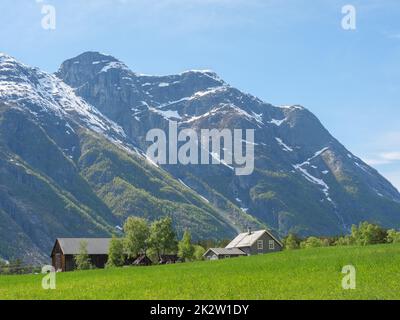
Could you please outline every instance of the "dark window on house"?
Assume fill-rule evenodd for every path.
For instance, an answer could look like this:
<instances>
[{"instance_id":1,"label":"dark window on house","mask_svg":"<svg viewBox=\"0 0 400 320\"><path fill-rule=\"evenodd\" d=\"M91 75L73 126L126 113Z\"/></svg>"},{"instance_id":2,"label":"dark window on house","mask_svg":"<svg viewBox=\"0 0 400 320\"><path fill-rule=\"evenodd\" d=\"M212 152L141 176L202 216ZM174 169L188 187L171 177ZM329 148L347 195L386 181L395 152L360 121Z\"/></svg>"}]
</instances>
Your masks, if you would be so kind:
<instances>
[{"instance_id":1,"label":"dark window on house","mask_svg":"<svg viewBox=\"0 0 400 320\"><path fill-rule=\"evenodd\" d=\"M257 249L259 250L263 250L263 240L258 240L257 243Z\"/></svg>"}]
</instances>

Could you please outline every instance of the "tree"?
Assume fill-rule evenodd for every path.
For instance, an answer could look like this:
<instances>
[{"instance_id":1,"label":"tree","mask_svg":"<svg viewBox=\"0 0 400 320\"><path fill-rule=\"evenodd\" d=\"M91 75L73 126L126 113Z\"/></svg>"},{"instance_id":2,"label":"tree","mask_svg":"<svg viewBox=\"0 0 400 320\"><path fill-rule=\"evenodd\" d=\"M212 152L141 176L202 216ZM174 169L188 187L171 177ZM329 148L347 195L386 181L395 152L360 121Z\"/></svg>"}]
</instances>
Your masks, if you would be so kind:
<instances>
[{"instance_id":1,"label":"tree","mask_svg":"<svg viewBox=\"0 0 400 320\"><path fill-rule=\"evenodd\" d=\"M0 274L9 274L10 272L10 266L8 262L4 260L3 261L0 257Z\"/></svg>"},{"instance_id":2,"label":"tree","mask_svg":"<svg viewBox=\"0 0 400 320\"><path fill-rule=\"evenodd\" d=\"M136 217L128 217L124 224L123 228L125 233L124 245L126 252L129 257L134 258L141 254L146 254L148 248L149 228L147 220L142 218Z\"/></svg>"},{"instance_id":3,"label":"tree","mask_svg":"<svg viewBox=\"0 0 400 320\"><path fill-rule=\"evenodd\" d=\"M290 250L298 249L299 247L300 239L295 235L291 233L283 240L285 249Z\"/></svg>"},{"instance_id":4,"label":"tree","mask_svg":"<svg viewBox=\"0 0 400 320\"><path fill-rule=\"evenodd\" d=\"M76 265L77 270L85 270L93 268L90 259L87 249L87 242L85 241L81 241L80 244L79 253L73 257Z\"/></svg>"},{"instance_id":5,"label":"tree","mask_svg":"<svg viewBox=\"0 0 400 320\"><path fill-rule=\"evenodd\" d=\"M172 225L172 220L170 217L166 217L159 220L153 222L150 227L150 235L148 240L148 244L151 251L155 252L160 261L161 255L168 253L176 253L177 249L177 244L176 235Z\"/></svg>"},{"instance_id":6,"label":"tree","mask_svg":"<svg viewBox=\"0 0 400 320\"><path fill-rule=\"evenodd\" d=\"M355 244L363 246L371 244L385 243L387 235L386 231L378 225L369 223L365 221L360 223L359 226L353 225L352 228L351 236Z\"/></svg>"},{"instance_id":7,"label":"tree","mask_svg":"<svg viewBox=\"0 0 400 320\"><path fill-rule=\"evenodd\" d=\"M193 260L194 251L194 247L191 243L191 235L189 231L185 231L182 240L179 242L178 247L178 256L185 261L189 261Z\"/></svg>"},{"instance_id":8,"label":"tree","mask_svg":"<svg viewBox=\"0 0 400 320\"><path fill-rule=\"evenodd\" d=\"M393 229L391 229L387 231L387 237L386 239L388 243L400 243L400 232L397 231Z\"/></svg>"},{"instance_id":9,"label":"tree","mask_svg":"<svg viewBox=\"0 0 400 320\"><path fill-rule=\"evenodd\" d=\"M11 260L9 266L9 273L12 274L23 274L23 264L21 259L20 258L16 258L16 259Z\"/></svg>"},{"instance_id":10,"label":"tree","mask_svg":"<svg viewBox=\"0 0 400 320\"><path fill-rule=\"evenodd\" d=\"M354 244L354 239L349 235L341 237L340 237L335 241L334 245L339 246L346 246Z\"/></svg>"},{"instance_id":11,"label":"tree","mask_svg":"<svg viewBox=\"0 0 400 320\"><path fill-rule=\"evenodd\" d=\"M198 245L195 245L194 248L194 256L195 260L199 260L199 261L204 259L203 254L204 256L205 250L202 246Z\"/></svg>"},{"instance_id":12,"label":"tree","mask_svg":"<svg viewBox=\"0 0 400 320\"><path fill-rule=\"evenodd\" d=\"M110 267L119 267L124 265L125 261L124 248L124 244L122 239L117 238L113 236L110 242L108 256L107 265L105 266Z\"/></svg>"},{"instance_id":13,"label":"tree","mask_svg":"<svg viewBox=\"0 0 400 320\"><path fill-rule=\"evenodd\" d=\"M307 249L308 248L312 248L325 246L325 243L320 239L316 237L310 236L312 237L307 238L307 239L300 243L300 247L303 248Z\"/></svg>"}]
</instances>

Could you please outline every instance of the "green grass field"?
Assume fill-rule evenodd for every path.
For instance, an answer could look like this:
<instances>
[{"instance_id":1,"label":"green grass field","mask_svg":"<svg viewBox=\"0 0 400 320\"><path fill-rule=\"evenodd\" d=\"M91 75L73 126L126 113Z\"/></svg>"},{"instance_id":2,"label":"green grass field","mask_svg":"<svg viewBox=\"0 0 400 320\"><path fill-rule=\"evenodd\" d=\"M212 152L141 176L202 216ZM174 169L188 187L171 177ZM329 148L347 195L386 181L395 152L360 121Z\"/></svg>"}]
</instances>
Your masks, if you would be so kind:
<instances>
[{"instance_id":1,"label":"green grass field","mask_svg":"<svg viewBox=\"0 0 400 320\"><path fill-rule=\"evenodd\" d=\"M400 245L377 245L365 247L338 247L320 248L290 251L264 255L223 260L148 267L128 267L117 269L98 270L57 274L57 288L53 290L42 290L41 285L42 275L10 276L0 276L0 299L177 299L347 299L400 299ZM353 264L357 270L356 279L356 290L343 290L341 284L343 276L341 272L343 265Z\"/></svg>"}]
</instances>

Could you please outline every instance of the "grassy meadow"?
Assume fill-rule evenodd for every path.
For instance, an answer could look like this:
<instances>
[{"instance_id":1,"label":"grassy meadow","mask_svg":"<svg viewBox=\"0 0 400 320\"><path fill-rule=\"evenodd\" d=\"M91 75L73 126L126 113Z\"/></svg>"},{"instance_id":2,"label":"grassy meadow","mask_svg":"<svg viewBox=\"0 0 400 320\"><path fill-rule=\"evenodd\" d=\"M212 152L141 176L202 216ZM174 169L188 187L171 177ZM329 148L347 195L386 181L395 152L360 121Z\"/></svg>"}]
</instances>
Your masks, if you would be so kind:
<instances>
[{"instance_id":1,"label":"grassy meadow","mask_svg":"<svg viewBox=\"0 0 400 320\"><path fill-rule=\"evenodd\" d=\"M207 300L220 299L400 299L400 244L386 244L362 247L329 247L287 251L271 254L214 261L208 261L148 267L128 267L113 269L85 271L57 274L56 290L43 290L41 286L42 275L0 276L0 299L163 299L203 299ZM344 276L341 272L343 265L355 265L356 273L356 290L342 290L341 281Z\"/></svg>"}]
</instances>

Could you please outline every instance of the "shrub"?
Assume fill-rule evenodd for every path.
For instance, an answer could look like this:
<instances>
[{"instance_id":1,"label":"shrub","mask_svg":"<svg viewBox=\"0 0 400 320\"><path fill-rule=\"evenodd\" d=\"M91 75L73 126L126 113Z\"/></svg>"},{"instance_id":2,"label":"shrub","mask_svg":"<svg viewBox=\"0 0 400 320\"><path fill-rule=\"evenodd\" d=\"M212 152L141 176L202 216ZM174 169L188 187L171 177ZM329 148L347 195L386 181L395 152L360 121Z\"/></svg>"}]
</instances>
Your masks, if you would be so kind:
<instances>
[{"instance_id":1,"label":"shrub","mask_svg":"<svg viewBox=\"0 0 400 320\"><path fill-rule=\"evenodd\" d=\"M300 243L300 247L305 249L310 248L326 246L326 243L320 239L312 236L308 238Z\"/></svg>"},{"instance_id":2,"label":"shrub","mask_svg":"<svg viewBox=\"0 0 400 320\"><path fill-rule=\"evenodd\" d=\"M387 233L384 229L377 225L366 222L361 222L358 227L355 225L352 226L351 237L355 244L363 246L372 244L385 243L387 237Z\"/></svg>"},{"instance_id":3,"label":"shrub","mask_svg":"<svg viewBox=\"0 0 400 320\"><path fill-rule=\"evenodd\" d=\"M110 267L118 267L123 266L125 262L124 247L123 240L117 238L113 236L113 237L110 242L109 249L107 265L105 266Z\"/></svg>"},{"instance_id":4,"label":"shrub","mask_svg":"<svg viewBox=\"0 0 400 320\"><path fill-rule=\"evenodd\" d=\"M81 241L80 244L79 253L73 257L76 265L77 270L87 270L93 268L92 264L91 263L90 258L88 254L87 247L87 242L85 241Z\"/></svg>"},{"instance_id":5,"label":"shrub","mask_svg":"<svg viewBox=\"0 0 400 320\"><path fill-rule=\"evenodd\" d=\"M199 245L195 245L194 248L194 256L195 260L204 260L204 257L203 256L205 252L205 249L201 246Z\"/></svg>"},{"instance_id":6,"label":"shrub","mask_svg":"<svg viewBox=\"0 0 400 320\"><path fill-rule=\"evenodd\" d=\"M389 243L400 243L400 231L397 231L393 229L391 229L387 231L387 236L386 241Z\"/></svg>"},{"instance_id":7,"label":"shrub","mask_svg":"<svg viewBox=\"0 0 400 320\"><path fill-rule=\"evenodd\" d=\"M285 249L290 250L299 249L300 245L300 240L296 235L291 233L291 234L288 235L283 241Z\"/></svg>"},{"instance_id":8,"label":"shrub","mask_svg":"<svg viewBox=\"0 0 400 320\"><path fill-rule=\"evenodd\" d=\"M348 236L339 237L334 244L334 245L339 246L345 246L352 245L354 242L353 238L351 236L347 235Z\"/></svg>"},{"instance_id":9,"label":"shrub","mask_svg":"<svg viewBox=\"0 0 400 320\"><path fill-rule=\"evenodd\" d=\"M178 255L181 259L185 261L189 261L193 260L194 252L194 247L191 243L191 235L189 231L185 231L182 240L179 242L178 247Z\"/></svg>"}]
</instances>

